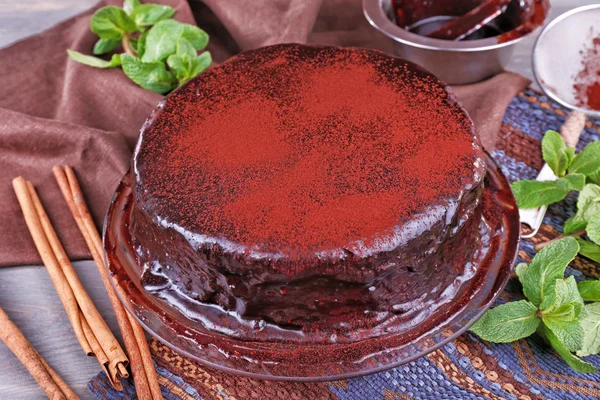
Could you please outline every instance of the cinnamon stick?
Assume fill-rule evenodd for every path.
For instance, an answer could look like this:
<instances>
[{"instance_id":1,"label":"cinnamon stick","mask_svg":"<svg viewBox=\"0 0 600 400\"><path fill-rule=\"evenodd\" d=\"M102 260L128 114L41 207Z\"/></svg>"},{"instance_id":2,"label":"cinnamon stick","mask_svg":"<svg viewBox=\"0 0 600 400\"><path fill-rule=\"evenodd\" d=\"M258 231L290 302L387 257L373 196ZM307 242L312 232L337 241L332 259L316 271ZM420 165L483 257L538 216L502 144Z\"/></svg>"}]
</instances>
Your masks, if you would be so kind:
<instances>
[{"instance_id":1,"label":"cinnamon stick","mask_svg":"<svg viewBox=\"0 0 600 400\"><path fill-rule=\"evenodd\" d=\"M142 359L145 372L149 384L153 399L162 399L162 392L161 394L158 378L146 338L142 328L129 312L128 314L129 320L133 330L136 341L140 350L141 358Z\"/></svg>"},{"instance_id":2,"label":"cinnamon stick","mask_svg":"<svg viewBox=\"0 0 600 400\"><path fill-rule=\"evenodd\" d=\"M121 383L118 379L113 383L111 379L111 372L108 370L109 360L106 354L98 341L89 325L82 315L82 325L84 333L92 349L93 354L88 355L95 356L109 380L115 389L121 392L123 388Z\"/></svg>"},{"instance_id":3,"label":"cinnamon stick","mask_svg":"<svg viewBox=\"0 0 600 400\"><path fill-rule=\"evenodd\" d=\"M78 399L78 397L66 383L46 362L33 347L25 337L18 327L11 321L6 313L0 307L0 338L15 355L38 383L50 399L63 400Z\"/></svg>"},{"instance_id":4,"label":"cinnamon stick","mask_svg":"<svg viewBox=\"0 0 600 400\"><path fill-rule=\"evenodd\" d=\"M115 313L131 363L130 364L138 397L145 399L162 399L158 379L151 357L147 342L143 336L143 331L139 325L128 313L118 298L107 271L104 265L102 254L102 244L100 236L89 211L82 192L74 172L70 166L54 166L53 171L64 198L80 230L97 266Z\"/></svg>"},{"instance_id":5,"label":"cinnamon stick","mask_svg":"<svg viewBox=\"0 0 600 400\"><path fill-rule=\"evenodd\" d=\"M51 246L46 237L31 197L27 183L21 176L13 180L13 187L24 216L27 225L36 247L48 272L54 286L64 307L68 317L72 325L77 338L81 346L87 354L91 353L91 348L84 335L80 319L79 308L73 292L67 281L55 256Z\"/></svg>"},{"instance_id":6,"label":"cinnamon stick","mask_svg":"<svg viewBox=\"0 0 600 400\"><path fill-rule=\"evenodd\" d=\"M100 356L99 361L108 372L108 376L113 387L118 390L122 390L122 386L118 378L120 369L116 365L120 363L124 365L128 365L128 359L117 340L98 311L78 277L65 251L56 234L31 182L27 182L29 191L35 208L41 223L42 227L65 276L74 294L81 312L85 319L82 324L88 326L93 336L92 340L99 345L100 349L97 348L94 353ZM106 364L100 360L100 358L106 358ZM89 338L86 334L89 343Z\"/></svg>"},{"instance_id":7,"label":"cinnamon stick","mask_svg":"<svg viewBox=\"0 0 600 400\"><path fill-rule=\"evenodd\" d=\"M54 371L41 355L36 351L38 357L44 367L55 383L64 394L67 400L79 400L79 398L63 379L58 374L56 371Z\"/></svg>"},{"instance_id":8,"label":"cinnamon stick","mask_svg":"<svg viewBox=\"0 0 600 400\"><path fill-rule=\"evenodd\" d=\"M127 377L127 373L121 374L128 362L127 358L120 345L108 327L81 283L54 229L32 184L20 177L13 180L13 186L24 215L28 228L62 302L82 348L87 355L95 356L107 375L113 387L117 390L123 390L122 385L119 379L119 375Z\"/></svg>"}]
</instances>

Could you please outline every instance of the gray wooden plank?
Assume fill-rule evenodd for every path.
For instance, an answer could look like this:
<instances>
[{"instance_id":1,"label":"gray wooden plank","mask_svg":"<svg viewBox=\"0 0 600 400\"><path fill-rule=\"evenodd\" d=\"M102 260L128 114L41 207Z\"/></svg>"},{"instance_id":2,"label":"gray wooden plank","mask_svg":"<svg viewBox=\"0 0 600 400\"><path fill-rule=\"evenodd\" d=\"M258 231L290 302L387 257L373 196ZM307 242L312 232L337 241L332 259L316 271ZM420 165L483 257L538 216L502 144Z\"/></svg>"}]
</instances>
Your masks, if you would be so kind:
<instances>
[{"instance_id":1,"label":"gray wooden plank","mask_svg":"<svg viewBox=\"0 0 600 400\"><path fill-rule=\"evenodd\" d=\"M86 383L100 371L99 364L92 358L86 356L79 345L63 307L47 272L43 266L4 268L0 270L0 305L20 328L32 344L49 363L66 381L81 398L92 398ZM30 399L43 397L43 393L37 384L15 357L6 347L0 344L0 399ZM89 294L111 329L120 340L120 336L111 306L95 264L91 260L73 263L78 275Z\"/></svg>"},{"instance_id":2,"label":"gray wooden plank","mask_svg":"<svg viewBox=\"0 0 600 400\"><path fill-rule=\"evenodd\" d=\"M13 42L43 31L63 20L80 13L88 9L98 1L96 0L55 0L51 1L35 0L0 0L0 48L5 46Z\"/></svg>"}]
</instances>

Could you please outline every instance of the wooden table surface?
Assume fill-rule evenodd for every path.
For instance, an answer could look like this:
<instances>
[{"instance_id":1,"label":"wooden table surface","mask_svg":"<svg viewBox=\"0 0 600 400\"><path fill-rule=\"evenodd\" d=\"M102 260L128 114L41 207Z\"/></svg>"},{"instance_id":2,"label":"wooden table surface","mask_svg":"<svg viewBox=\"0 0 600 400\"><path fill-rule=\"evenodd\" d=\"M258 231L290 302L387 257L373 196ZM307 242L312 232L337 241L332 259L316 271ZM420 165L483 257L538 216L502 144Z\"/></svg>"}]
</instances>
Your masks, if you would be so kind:
<instances>
[{"instance_id":1,"label":"wooden table surface","mask_svg":"<svg viewBox=\"0 0 600 400\"><path fill-rule=\"evenodd\" d=\"M41 354L71 386L82 399L94 398L87 388L87 382L101 370L96 361L84 355L76 339L63 308L44 266L0 268L0 304ZM0 0L0 48L13 42L45 30L60 21L92 7L96 0ZM30 375L6 347L0 343L0 399L12 400L44 398L44 394ZM95 265L90 261L74 262L76 271L93 300L113 331L117 333L116 321ZM535 37L530 37L519 44L509 68L531 78L531 51ZM553 7L551 18L571 8L587 4L596 4L598 0L551 0Z\"/></svg>"}]
</instances>

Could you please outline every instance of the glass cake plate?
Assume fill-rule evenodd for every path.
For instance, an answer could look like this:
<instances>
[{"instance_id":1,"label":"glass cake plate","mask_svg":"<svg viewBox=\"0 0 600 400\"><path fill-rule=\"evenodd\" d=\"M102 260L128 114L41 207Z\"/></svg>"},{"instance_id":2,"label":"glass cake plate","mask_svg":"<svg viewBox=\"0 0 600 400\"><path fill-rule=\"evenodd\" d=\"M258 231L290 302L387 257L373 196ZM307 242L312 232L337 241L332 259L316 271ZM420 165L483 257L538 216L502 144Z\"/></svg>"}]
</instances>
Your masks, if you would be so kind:
<instances>
[{"instance_id":1,"label":"glass cake plate","mask_svg":"<svg viewBox=\"0 0 600 400\"><path fill-rule=\"evenodd\" d=\"M464 284L451 302L437 309L430 317L414 326L407 332L384 335L346 344L304 344L269 341L251 341L226 336L207 329L199 322L189 319L175 309L145 291L140 282L141 268L137 263L123 216L132 205L132 196L128 174L121 182L111 202L104 225L104 246L107 267L113 278L112 282L124 305L150 334L176 351L204 365L230 373L261 379L299 381L327 381L350 378L382 371L409 362L437 349L463 333L491 306L509 279L517 253L520 227L518 210L509 185L495 161L488 155L483 202L485 223L492 229L491 237L481 263L475 267L476 274Z\"/></svg>"}]
</instances>

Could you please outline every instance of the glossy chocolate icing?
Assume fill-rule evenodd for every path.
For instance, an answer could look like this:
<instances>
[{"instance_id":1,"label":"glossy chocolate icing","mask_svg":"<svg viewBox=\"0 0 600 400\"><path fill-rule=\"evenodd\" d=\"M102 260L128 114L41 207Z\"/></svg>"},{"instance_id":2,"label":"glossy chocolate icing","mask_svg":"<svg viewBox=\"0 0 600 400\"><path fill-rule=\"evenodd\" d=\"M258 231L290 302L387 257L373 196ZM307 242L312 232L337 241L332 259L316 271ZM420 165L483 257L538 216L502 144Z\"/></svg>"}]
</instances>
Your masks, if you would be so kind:
<instances>
[{"instance_id":1,"label":"glossy chocolate icing","mask_svg":"<svg viewBox=\"0 0 600 400\"><path fill-rule=\"evenodd\" d=\"M259 341L272 339L320 342L350 342L408 329L451 300L462 284L475 274L474 267L488 244L488 227L483 223L481 198L485 165L479 141L467 116L441 82L415 65L374 51L293 45L278 45L245 53L202 75L167 98L144 125L134 158L132 172L134 204L129 213L129 229L139 265L143 268L142 281L146 290L169 303L189 318L200 321L209 329L230 336ZM330 242L319 240L308 246L294 242L293 230L277 231L280 242L242 235L244 226L230 223L217 226L205 222L223 209L202 207L208 203L218 205L224 195L222 182L231 180L228 173L219 163L204 157L205 149L180 150L175 144L183 137L203 134L202 127L208 117L230 118L232 105L245 101L219 93L219 85L232 85L231 77L241 73L268 88L274 79L282 86L295 86L299 77L265 75L264 71L283 61L289 71L295 63L318 72L324 68L350 68L356 64L370 68L381 79L374 83L394 90L402 101L414 102L411 107L431 110L423 114L399 113L394 118L428 117L434 127L436 122L461 128L448 133L406 131L395 135L412 140L411 153L428 140L435 144L455 143L458 150L439 148L439 158L449 157L453 167L442 185L432 187L432 195L419 191L427 177L449 166L430 158L432 171L418 167L407 168L400 160L396 166L406 186L401 193L414 193L414 198L398 203L409 208L408 216L400 212L392 224L369 237L361 236L360 225L351 231L354 236L340 236ZM440 109L447 110L457 124L441 120ZM218 190L198 190L206 187L206 175ZM242 177L249 175L250 166L242 165ZM279 93L278 101L285 102L290 93ZM268 98L274 94L266 89L260 95ZM295 146L301 156L304 140ZM169 161L173 158L185 161L176 165ZM224 99L207 105L203 103L216 98ZM309 73L300 81L315 79ZM340 130L329 129L331 135L339 134ZM377 143L379 137L369 137L370 142ZM323 218L322 224L336 223ZM413 93L426 94L421 99Z\"/></svg>"}]
</instances>

